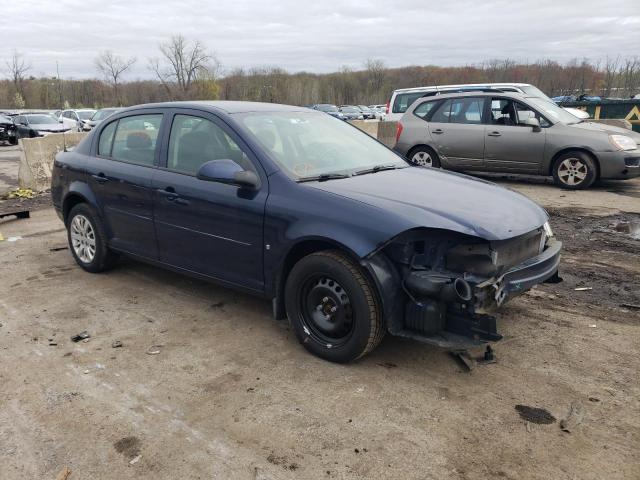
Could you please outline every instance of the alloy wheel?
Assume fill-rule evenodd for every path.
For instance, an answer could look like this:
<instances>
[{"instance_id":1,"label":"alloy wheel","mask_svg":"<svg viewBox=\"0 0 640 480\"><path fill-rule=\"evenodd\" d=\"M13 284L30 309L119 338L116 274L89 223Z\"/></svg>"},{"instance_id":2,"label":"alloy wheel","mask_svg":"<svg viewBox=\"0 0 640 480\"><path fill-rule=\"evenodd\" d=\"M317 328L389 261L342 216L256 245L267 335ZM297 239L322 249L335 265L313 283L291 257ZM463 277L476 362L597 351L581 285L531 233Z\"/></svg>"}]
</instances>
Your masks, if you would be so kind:
<instances>
[{"instance_id":1,"label":"alloy wheel","mask_svg":"<svg viewBox=\"0 0 640 480\"><path fill-rule=\"evenodd\" d=\"M423 151L418 151L413 155L412 159L412 163L419 166L428 167L432 167L433 163L433 159L429 152Z\"/></svg>"},{"instance_id":2,"label":"alloy wheel","mask_svg":"<svg viewBox=\"0 0 640 480\"><path fill-rule=\"evenodd\" d=\"M566 159L561 162L558 168L558 177L562 183L571 186L576 186L584 182L588 174L588 166L579 158L572 157Z\"/></svg>"},{"instance_id":3,"label":"alloy wheel","mask_svg":"<svg viewBox=\"0 0 640 480\"><path fill-rule=\"evenodd\" d=\"M71 229L70 234L73 248L76 255L83 263L91 263L95 257L96 251L96 238L94 229L88 218L83 215L77 214L73 219L71 223Z\"/></svg>"}]
</instances>

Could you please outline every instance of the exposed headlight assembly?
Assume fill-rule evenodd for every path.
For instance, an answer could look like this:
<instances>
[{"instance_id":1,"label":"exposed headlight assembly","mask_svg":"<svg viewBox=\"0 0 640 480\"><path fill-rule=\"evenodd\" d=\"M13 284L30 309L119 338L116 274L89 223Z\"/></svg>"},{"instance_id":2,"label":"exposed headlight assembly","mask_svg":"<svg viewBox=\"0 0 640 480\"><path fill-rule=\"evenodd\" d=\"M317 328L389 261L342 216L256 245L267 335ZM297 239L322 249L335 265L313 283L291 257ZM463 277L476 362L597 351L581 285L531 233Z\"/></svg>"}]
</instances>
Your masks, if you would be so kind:
<instances>
[{"instance_id":1,"label":"exposed headlight assembly","mask_svg":"<svg viewBox=\"0 0 640 480\"><path fill-rule=\"evenodd\" d=\"M609 135L609 141L616 149L621 150L635 150L637 147L635 140L630 137L623 135Z\"/></svg>"}]
</instances>

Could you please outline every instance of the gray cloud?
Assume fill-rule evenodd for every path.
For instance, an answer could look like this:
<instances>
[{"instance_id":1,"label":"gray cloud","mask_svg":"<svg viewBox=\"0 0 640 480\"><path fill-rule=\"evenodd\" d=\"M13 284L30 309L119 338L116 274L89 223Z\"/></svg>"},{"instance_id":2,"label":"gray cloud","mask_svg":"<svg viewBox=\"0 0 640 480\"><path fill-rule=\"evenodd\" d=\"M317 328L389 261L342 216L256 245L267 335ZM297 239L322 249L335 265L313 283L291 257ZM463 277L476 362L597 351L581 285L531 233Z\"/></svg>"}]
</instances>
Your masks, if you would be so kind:
<instances>
[{"instance_id":1,"label":"gray cloud","mask_svg":"<svg viewBox=\"0 0 640 480\"><path fill-rule=\"evenodd\" d=\"M0 66L15 48L24 53L33 65L32 74L54 74L58 59L63 77L97 77L93 61L100 51L109 49L123 56L135 56L139 60L127 78L148 78L147 58L158 56L158 44L176 32L200 40L215 53L225 69L267 65L280 66L290 71L329 72L343 67L361 68L366 58L383 59L388 66L437 64L442 65L477 64L489 59L504 58L532 61L543 58L565 61L575 58L597 59L640 54L640 0L539 0L535 2L504 0L460 0L422 1L356 0L352 1L238 0L225 2L196 0L167 1L34 0L7 2L0 17Z\"/></svg>"}]
</instances>

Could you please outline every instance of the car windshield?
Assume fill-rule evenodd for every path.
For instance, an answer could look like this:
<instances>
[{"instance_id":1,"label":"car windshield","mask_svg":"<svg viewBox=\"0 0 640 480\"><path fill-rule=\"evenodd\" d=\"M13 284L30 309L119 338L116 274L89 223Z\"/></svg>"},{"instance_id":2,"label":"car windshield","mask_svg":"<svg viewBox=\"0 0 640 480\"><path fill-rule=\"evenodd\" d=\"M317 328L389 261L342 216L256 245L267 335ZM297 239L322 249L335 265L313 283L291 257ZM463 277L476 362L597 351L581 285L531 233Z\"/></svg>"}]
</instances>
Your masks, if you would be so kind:
<instances>
[{"instance_id":1,"label":"car windshield","mask_svg":"<svg viewBox=\"0 0 640 480\"><path fill-rule=\"evenodd\" d=\"M270 155L273 160L295 179L335 174L349 174L379 166L400 168L408 165L402 158L355 127L325 115L315 113L293 112L255 113L238 114L240 122L246 129Z\"/></svg>"},{"instance_id":2,"label":"car windshield","mask_svg":"<svg viewBox=\"0 0 640 480\"><path fill-rule=\"evenodd\" d=\"M339 110L338 109L335 105L331 105L326 104L322 105L318 105L317 108L319 110L325 112L336 112Z\"/></svg>"},{"instance_id":3,"label":"car windshield","mask_svg":"<svg viewBox=\"0 0 640 480\"><path fill-rule=\"evenodd\" d=\"M13 123L11 119L2 115L0 115L0 122L5 123Z\"/></svg>"},{"instance_id":4,"label":"car windshield","mask_svg":"<svg viewBox=\"0 0 640 480\"><path fill-rule=\"evenodd\" d=\"M561 122L567 124L573 124L581 122L580 119L552 102L543 98L535 97L528 97L527 100L549 119L554 122Z\"/></svg>"},{"instance_id":5,"label":"car windshield","mask_svg":"<svg viewBox=\"0 0 640 480\"><path fill-rule=\"evenodd\" d=\"M96 111L91 118L91 120L97 121L98 120L103 120L113 114L117 110L113 109L103 109Z\"/></svg>"},{"instance_id":6,"label":"car windshield","mask_svg":"<svg viewBox=\"0 0 640 480\"><path fill-rule=\"evenodd\" d=\"M89 110L87 111L78 111L77 113L80 119L84 120L88 120L92 117L95 112L94 110Z\"/></svg>"},{"instance_id":7,"label":"car windshield","mask_svg":"<svg viewBox=\"0 0 640 480\"><path fill-rule=\"evenodd\" d=\"M51 124L58 123L57 119L51 115L45 114L39 114L37 115L27 115L26 118L30 124Z\"/></svg>"}]
</instances>

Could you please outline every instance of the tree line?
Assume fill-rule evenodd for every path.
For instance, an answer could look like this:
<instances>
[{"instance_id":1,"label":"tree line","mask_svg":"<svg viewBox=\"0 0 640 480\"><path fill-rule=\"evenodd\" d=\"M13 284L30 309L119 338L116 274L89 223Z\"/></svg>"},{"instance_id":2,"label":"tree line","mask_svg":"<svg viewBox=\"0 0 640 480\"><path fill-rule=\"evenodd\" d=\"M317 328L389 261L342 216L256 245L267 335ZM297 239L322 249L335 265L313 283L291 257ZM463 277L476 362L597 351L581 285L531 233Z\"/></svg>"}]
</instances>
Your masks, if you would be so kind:
<instances>
[{"instance_id":1,"label":"tree line","mask_svg":"<svg viewBox=\"0 0 640 480\"><path fill-rule=\"evenodd\" d=\"M474 65L447 67L432 65L389 68L381 60L367 59L359 70L343 67L336 72L323 74L303 72L291 73L276 66L269 66L223 70L215 55L198 40L191 40L177 34L158 46L158 56L147 60L147 66L153 78L145 80L126 79L131 67L138 62L138 58L121 56L111 51L100 52L94 60L95 79L61 79L57 76L37 77L30 74L34 67L24 55L16 51L4 63L5 78L0 79L0 107L43 109L119 106L174 100L250 100L302 105L321 103L348 104L385 104L394 89L430 85L495 82L521 82L535 85L550 96L585 93L610 98L627 98L640 93L640 57L615 57L598 61L574 60L564 63L548 60L525 63L508 60L493 60Z\"/></svg>"}]
</instances>

